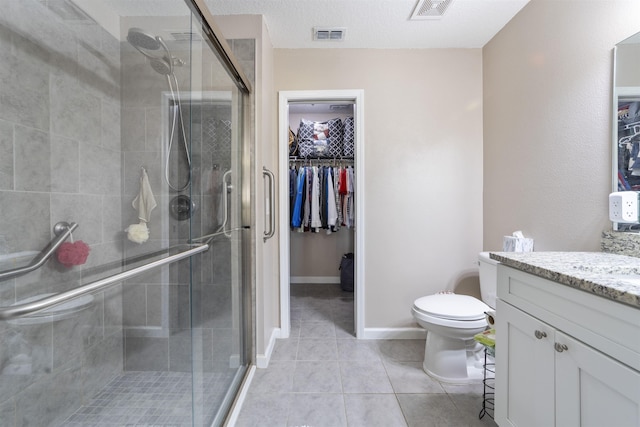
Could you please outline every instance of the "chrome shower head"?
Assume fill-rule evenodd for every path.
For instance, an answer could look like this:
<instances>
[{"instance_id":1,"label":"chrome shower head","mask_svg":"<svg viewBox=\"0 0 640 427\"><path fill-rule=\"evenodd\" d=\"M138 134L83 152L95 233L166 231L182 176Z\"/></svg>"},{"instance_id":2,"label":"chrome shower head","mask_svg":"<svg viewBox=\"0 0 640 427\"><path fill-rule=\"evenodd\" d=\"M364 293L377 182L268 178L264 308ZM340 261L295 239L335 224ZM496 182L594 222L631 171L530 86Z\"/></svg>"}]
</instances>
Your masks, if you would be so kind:
<instances>
[{"instance_id":1,"label":"chrome shower head","mask_svg":"<svg viewBox=\"0 0 640 427\"><path fill-rule=\"evenodd\" d=\"M173 56L164 41L160 36L155 36L140 28L133 27L128 30L127 41L141 53L149 59L151 67L157 72L162 75L168 75L173 74L173 65L184 65L183 61ZM162 52L153 52L160 50Z\"/></svg>"},{"instance_id":2,"label":"chrome shower head","mask_svg":"<svg viewBox=\"0 0 640 427\"><path fill-rule=\"evenodd\" d=\"M166 57L161 58L154 58L150 59L150 64L154 71L155 71L162 75L169 75L173 73L173 66Z\"/></svg>"},{"instance_id":3,"label":"chrome shower head","mask_svg":"<svg viewBox=\"0 0 640 427\"><path fill-rule=\"evenodd\" d=\"M127 41L138 50L142 49L149 50L157 50L161 48L163 44L158 39L158 37L148 33L142 29L137 27L133 27L129 29L127 37ZM143 51L142 53L146 55Z\"/></svg>"}]
</instances>

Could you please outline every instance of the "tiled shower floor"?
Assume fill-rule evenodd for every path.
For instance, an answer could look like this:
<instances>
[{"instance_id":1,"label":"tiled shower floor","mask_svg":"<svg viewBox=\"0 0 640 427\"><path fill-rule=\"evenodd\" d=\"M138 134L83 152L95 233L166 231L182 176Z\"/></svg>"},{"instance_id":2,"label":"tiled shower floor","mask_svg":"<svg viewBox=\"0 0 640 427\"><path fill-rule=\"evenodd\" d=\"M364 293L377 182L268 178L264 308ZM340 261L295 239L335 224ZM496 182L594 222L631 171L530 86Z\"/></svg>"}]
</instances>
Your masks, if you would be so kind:
<instances>
[{"instance_id":1,"label":"tiled shower floor","mask_svg":"<svg viewBox=\"0 0 640 427\"><path fill-rule=\"evenodd\" d=\"M60 427L122 427L126 426L147 427L192 427L192 373L172 372L125 372L113 379L85 405L80 408L63 423ZM207 402L202 407L212 410L218 407L217 401L223 398L227 387L233 377L233 373L206 373L199 389L208 391L205 399L196 397L196 402Z\"/></svg>"}]
</instances>

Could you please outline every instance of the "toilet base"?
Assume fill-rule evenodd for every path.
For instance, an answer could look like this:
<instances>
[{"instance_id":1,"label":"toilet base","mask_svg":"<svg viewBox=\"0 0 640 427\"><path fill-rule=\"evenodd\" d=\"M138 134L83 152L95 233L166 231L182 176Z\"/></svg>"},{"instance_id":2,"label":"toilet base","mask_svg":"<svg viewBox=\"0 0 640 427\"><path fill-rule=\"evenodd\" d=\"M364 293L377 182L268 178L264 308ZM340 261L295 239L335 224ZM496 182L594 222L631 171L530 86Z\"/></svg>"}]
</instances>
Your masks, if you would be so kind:
<instances>
[{"instance_id":1,"label":"toilet base","mask_svg":"<svg viewBox=\"0 0 640 427\"><path fill-rule=\"evenodd\" d=\"M468 384L481 383L484 376L484 359L481 345L472 340L467 340L451 338L442 336L432 331L428 331L425 347L425 358L423 364L423 370L430 376L439 381L454 384Z\"/></svg>"}]
</instances>

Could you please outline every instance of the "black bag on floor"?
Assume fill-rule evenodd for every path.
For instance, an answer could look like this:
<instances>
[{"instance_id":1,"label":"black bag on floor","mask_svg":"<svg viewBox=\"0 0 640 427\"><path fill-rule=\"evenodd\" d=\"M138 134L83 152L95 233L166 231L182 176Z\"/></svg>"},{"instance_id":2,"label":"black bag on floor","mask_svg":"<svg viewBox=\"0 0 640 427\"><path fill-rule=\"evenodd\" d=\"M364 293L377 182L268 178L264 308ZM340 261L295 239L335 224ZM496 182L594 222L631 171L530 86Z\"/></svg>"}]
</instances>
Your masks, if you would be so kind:
<instances>
[{"instance_id":1,"label":"black bag on floor","mask_svg":"<svg viewBox=\"0 0 640 427\"><path fill-rule=\"evenodd\" d=\"M343 291L352 292L354 291L354 253L347 253L342 257L339 269L340 271L340 284Z\"/></svg>"}]
</instances>

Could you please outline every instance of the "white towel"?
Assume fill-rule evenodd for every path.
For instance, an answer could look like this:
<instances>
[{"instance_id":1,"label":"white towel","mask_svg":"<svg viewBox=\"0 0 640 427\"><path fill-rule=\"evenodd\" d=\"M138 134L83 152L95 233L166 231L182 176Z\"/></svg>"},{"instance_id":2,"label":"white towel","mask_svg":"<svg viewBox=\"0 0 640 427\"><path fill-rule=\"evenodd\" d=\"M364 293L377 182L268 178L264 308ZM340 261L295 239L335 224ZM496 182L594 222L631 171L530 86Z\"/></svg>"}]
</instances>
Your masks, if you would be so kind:
<instances>
[{"instance_id":1,"label":"white towel","mask_svg":"<svg viewBox=\"0 0 640 427\"><path fill-rule=\"evenodd\" d=\"M150 219L151 212L157 205L154 195L153 195L146 170L142 169L142 172L140 180L140 190L138 196L133 200L132 205L138 212L138 217L139 219L148 223Z\"/></svg>"}]
</instances>

